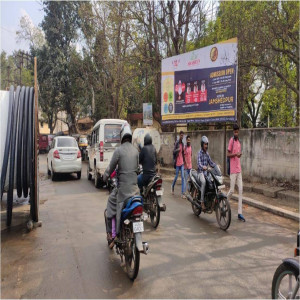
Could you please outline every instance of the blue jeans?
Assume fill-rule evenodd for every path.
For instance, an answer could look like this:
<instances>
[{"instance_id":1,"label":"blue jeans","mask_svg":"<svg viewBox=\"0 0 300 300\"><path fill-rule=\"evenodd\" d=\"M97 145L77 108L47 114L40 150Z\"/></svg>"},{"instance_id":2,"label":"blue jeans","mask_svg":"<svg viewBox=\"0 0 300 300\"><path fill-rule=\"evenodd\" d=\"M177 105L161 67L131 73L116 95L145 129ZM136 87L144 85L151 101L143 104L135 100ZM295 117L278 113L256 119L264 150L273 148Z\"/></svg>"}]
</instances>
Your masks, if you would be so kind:
<instances>
[{"instance_id":1,"label":"blue jeans","mask_svg":"<svg viewBox=\"0 0 300 300\"><path fill-rule=\"evenodd\" d=\"M189 189L188 178L188 177L190 173L191 169L185 169L185 177L186 187L184 188Z\"/></svg>"},{"instance_id":2,"label":"blue jeans","mask_svg":"<svg viewBox=\"0 0 300 300\"><path fill-rule=\"evenodd\" d=\"M184 169L184 165L180 166L176 166L176 174L172 184L172 188L174 191L174 187L176 183L179 173L179 169L181 171L181 175L182 185L181 183L182 189L182 194L184 194L185 190L185 184Z\"/></svg>"},{"instance_id":3,"label":"blue jeans","mask_svg":"<svg viewBox=\"0 0 300 300\"><path fill-rule=\"evenodd\" d=\"M142 190L143 186L143 174L139 174L137 178L138 184L139 189Z\"/></svg>"},{"instance_id":4,"label":"blue jeans","mask_svg":"<svg viewBox=\"0 0 300 300\"><path fill-rule=\"evenodd\" d=\"M146 175L148 174L144 175L143 173L141 174L139 174L137 178L137 181L139 189L142 191L143 187L148 185L151 180L154 176L155 175Z\"/></svg>"}]
</instances>

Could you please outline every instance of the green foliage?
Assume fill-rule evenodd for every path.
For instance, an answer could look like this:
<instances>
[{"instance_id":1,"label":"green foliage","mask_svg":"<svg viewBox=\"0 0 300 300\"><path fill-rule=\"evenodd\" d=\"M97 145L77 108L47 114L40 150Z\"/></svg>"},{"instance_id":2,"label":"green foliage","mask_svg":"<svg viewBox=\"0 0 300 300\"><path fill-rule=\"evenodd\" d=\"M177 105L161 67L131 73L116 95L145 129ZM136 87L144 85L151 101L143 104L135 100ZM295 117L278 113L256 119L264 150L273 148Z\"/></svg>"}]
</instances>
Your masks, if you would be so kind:
<instances>
[{"instance_id":1,"label":"green foliage","mask_svg":"<svg viewBox=\"0 0 300 300\"><path fill-rule=\"evenodd\" d=\"M23 60L23 64L20 64L20 57L17 56L20 55L20 51L13 52L13 55L7 55L5 51L1 51L1 90L4 90L12 85L16 86L21 84L28 86L33 86L33 70L32 61Z\"/></svg>"},{"instance_id":2,"label":"green foliage","mask_svg":"<svg viewBox=\"0 0 300 300\"><path fill-rule=\"evenodd\" d=\"M219 1L216 15L211 16L205 1L169 1L165 2L143 1L130 2L88 1L44 1L45 16L42 25L46 42L39 46L32 47L32 53L38 56L38 72L41 95L41 105L51 124L55 123L56 111L65 110L69 117L68 123L71 130L76 131L76 119L89 114L95 121L103 117L126 118L128 113L142 112L142 102L153 103L154 112L160 112L161 86L161 59L196 49L235 37L238 38L238 121L243 127L255 127L261 122L269 118L271 126L294 126L299 124L299 1ZM20 32L25 36L32 31L24 20ZM206 125L189 125L190 128L201 128ZM29 73L24 72L24 80L29 80ZM35 30L36 34L42 40L39 30ZM82 49L75 48L80 44Z\"/></svg>"}]
</instances>

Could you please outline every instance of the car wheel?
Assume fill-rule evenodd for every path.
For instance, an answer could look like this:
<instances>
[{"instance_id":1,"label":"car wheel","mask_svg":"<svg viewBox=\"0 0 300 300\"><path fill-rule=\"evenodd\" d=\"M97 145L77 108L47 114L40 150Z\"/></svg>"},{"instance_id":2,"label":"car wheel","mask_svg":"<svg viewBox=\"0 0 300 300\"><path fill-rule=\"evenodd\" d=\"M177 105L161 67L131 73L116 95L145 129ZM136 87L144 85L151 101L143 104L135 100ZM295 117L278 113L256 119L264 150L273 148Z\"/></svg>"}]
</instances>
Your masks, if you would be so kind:
<instances>
[{"instance_id":1,"label":"car wheel","mask_svg":"<svg viewBox=\"0 0 300 300\"><path fill-rule=\"evenodd\" d=\"M55 181L56 179L56 174L53 170L53 166L51 169L51 177L52 181Z\"/></svg>"},{"instance_id":2,"label":"car wheel","mask_svg":"<svg viewBox=\"0 0 300 300\"><path fill-rule=\"evenodd\" d=\"M90 180L92 179L92 175L90 173L89 161L88 160L87 171L87 179Z\"/></svg>"},{"instance_id":3,"label":"car wheel","mask_svg":"<svg viewBox=\"0 0 300 300\"><path fill-rule=\"evenodd\" d=\"M98 173L95 165L94 167L94 180L95 186L96 188L100 188L100 179L98 175Z\"/></svg>"},{"instance_id":4,"label":"car wheel","mask_svg":"<svg viewBox=\"0 0 300 300\"><path fill-rule=\"evenodd\" d=\"M47 163L47 172L48 176L51 176L51 172L48 166L48 160Z\"/></svg>"},{"instance_id":5,"label":"car wheel","mask_svg":"<svg viewBox=\"0 0 300 300\"><path fill-rule=\"evenodd\" d=\"M81 177L81 171L79 172L77 172L77 179L79 180Z\"/></svg>"}]
</instances>

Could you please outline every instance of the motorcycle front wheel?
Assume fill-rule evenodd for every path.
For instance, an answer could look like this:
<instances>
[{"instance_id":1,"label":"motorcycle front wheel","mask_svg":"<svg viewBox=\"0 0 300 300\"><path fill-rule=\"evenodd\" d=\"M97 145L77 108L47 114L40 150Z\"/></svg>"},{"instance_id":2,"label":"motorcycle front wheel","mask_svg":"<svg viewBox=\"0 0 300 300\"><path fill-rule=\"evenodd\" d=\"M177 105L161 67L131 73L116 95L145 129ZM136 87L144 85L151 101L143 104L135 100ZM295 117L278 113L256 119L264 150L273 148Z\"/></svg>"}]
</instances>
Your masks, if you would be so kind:
<instances>
[{"instance_id":1,"label":"motorcycle front wheel","mask_svg":"<svg viewBox=\"0 0 300 300\"><path fill-rule=\"evenodd\" d=\"M220 199L220 200L216 207L216 217L220 228L225 231L229 228L231 221L231 210L230 205L228 199L224 197L225 198Z\"/></svg>"},{"instance_id":2,"label":"motorcycle front wheel","mask_svg":"<svg viewBox=\"0 0 300 300\"><path fill-rule=\"evenodd\" d=\"M297 281L297 278L299 274L299 271L297 275L297 271L291 268L287 265L283 263L277 268L277 269L274 275L272 283L272 299L299 299L299 285Z\"/></svg>"},{"instance_id":3,"label":"motorcycle front wheel","mask_svg":"<svg viewBox=\"0 0 300 300\"><path fill-rule=\"evenodd\" d=\"M127 274L130 279L130 280L134 281L137 276L139 271L140 257L140 253L137 248L136 246L135 239L133 232L131 230L130 234L131 238L128 239L126 245L125 254L125 258L126 268Z\"/></svg>"},{"instance_id":4,"label":"motorcycle front wheel","mask_svg":"<svg viewBox=\"0 0 300 300\"><path fill-rule=\"evenodd\" d=\"M159 224L160 220L160 210L158 201L157 196L153 196L152 194L151 199L151 206L150 215L151 223L154 228L157 228Z\"/></svg>"}]
</instances>

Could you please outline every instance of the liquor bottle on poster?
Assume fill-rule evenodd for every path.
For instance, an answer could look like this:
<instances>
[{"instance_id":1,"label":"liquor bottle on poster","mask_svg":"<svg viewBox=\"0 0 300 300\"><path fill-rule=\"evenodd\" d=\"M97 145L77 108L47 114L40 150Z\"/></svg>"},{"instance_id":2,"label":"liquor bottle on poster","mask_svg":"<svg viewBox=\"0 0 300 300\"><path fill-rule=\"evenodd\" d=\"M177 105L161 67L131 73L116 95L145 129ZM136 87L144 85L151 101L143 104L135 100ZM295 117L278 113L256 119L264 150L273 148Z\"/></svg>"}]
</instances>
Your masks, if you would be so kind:
<instances>
[{"instance_id":1,"label":"liquor bottle on poster","mask_svg":"<svg viewBox=\"0 0 300 300\"><path fill-rule=\"evenodd\" d=\"M192 97L191 84L189 83L187 83L187 91L185 97L185 103L189 104L190 103L192 102Z\"/></svg>"},{"instance_id":2,"label":"liquor bottle on poster","mask_svg":"<svg viewBox=\"0 0 300 300\"><path fill-rule=\"evenodd\" d=\"M198 82L196 81L194 82L193 93L193 102L195 103L199 102L199 97Z\"/></svg>"},{"instance_id":3,"label":"liquor bottle on poster","mask_svg":"<svg viewBox=\"0 0 300 300\"><path fill-rule=\"evenodd\" d=\"M207 91L205 83L205 80L201 80L201 84L200 97L200 102L206 102L207 100Z\"/></svg>"},{"instance_id":4,"label":"liquor bottle on poster","mask_svg":"<svg viewBox=\"0 0 300 300\"><path fill-rule=\"evenodd\" d=\"M182 85L181 80L179 80L178 87L178 93L179 97L178 95L178 100L181 100L182 89Z\"/></svg>"}]
</instances>

